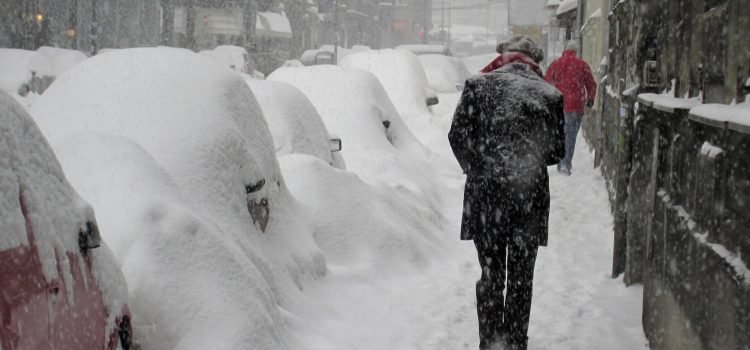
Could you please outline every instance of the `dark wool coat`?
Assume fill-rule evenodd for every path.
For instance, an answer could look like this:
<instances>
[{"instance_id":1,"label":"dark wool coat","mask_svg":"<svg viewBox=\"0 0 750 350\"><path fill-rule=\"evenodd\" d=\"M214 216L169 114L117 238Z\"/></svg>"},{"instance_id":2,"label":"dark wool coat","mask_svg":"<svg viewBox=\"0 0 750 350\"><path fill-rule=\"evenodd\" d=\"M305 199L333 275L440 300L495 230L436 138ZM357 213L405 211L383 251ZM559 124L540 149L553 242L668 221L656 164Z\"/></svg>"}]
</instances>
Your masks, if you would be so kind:
<instances>
[{"instance_id":1,"label":"dark wool coat","mask_svg":"<svg viewBox=\"0 0 750 350\"><path fill-rule=\"evenodd\" d=\"M547 166L557 164L565 155L563 97L559 91L547 83L524 63L512 63L490 73L472 77L468 79L454 116L449 136L450 143L457 160L467 176L465 188L461 239L495 239L501 235L507 238L522 239L529 244L547 245L549 202L549 190Z\"/></svg>"}]
</instances>

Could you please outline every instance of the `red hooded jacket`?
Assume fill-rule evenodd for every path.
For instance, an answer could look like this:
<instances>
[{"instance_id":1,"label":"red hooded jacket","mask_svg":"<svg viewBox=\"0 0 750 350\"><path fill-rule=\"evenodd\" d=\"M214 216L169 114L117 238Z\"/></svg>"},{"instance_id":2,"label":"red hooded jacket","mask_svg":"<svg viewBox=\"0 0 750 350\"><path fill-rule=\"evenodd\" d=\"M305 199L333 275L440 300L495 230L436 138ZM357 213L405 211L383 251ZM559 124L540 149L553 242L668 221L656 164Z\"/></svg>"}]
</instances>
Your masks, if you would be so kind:
<instances>
[{"instance_id":1,"label":"red hooded jacket","mask_svg":"<svg viewBox=\"0 0 750 350\"><path fill-rule=\"evenodd\" d=\"M587 63L581 59L577 57L575 51L568 50L563 52L562 56L551 64L548 69L545 78L546 81L556 87L564 95L564 112L584 113L584 105L586 101L594 101L596 94L597 85L589 67Z\"/></svg>"}]
</instances>

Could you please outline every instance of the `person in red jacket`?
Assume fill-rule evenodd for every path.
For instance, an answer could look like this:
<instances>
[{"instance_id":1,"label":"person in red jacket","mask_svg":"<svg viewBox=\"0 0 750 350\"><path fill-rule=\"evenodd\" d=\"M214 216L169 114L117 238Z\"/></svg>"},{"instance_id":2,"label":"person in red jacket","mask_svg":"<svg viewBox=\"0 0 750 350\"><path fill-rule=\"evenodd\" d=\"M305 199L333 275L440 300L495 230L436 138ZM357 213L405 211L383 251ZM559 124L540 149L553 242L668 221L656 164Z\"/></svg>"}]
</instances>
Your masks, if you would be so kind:
<instances>
[{"instance_id":1,"label":"person in red jacket","mask_svg":"<svg viewBox=\"0 0 750 350\"><path fill-rule=\"evenodd\" d=\"M558 171L566 175L570 175L572 168L572 160L575 149L577 135L580 129L585 106L591 107L594 103L597 85L589 67L587 63L576 56L578 52L578 45L576 41L571 41L566 44L566 49L560 58L554 61L549 67L545 76L545 80L557 88L564 96L566 151L565 157L558 166Z\"/></svg>"}]
</instances>

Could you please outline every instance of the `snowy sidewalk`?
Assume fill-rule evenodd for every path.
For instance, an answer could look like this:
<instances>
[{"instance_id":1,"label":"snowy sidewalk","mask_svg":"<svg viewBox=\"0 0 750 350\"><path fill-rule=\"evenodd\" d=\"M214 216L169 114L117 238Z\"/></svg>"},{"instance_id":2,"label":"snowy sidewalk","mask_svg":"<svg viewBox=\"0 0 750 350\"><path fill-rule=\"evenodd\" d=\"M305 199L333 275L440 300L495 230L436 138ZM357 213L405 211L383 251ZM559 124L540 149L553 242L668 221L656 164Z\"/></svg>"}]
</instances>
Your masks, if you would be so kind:
<instances>
[{"instance_id":1,"label":"snowy sidewalk","mask_svg":"<svg viewBox=\"0 0 750 350\"><path fill-rule=\"evenodd\" d=\"M579 138L579 150L574 159L575 168L572 177L564 177L550 167L550 183L552 196L549 246L540 250L535 272L535 280L530 329L530 349L579 350L587 349L630 350L647 348L641 325L642 287L626 288L620 279L610 279L613 234L612 217L609 211L605 184L597 169L592 169L592 158L583 140ZM295 336L293 347L303 349L405 349L435 350L478 349L474 284L480 273L473 244L457 240L462 191L456 189L462 181L450 181L446 188L455 198L446 214L456 226L446 229L450 249L440 261L434 262L422 271L388 272L391 277L363 276L333 267L326 281L306 292L314 299L327 301L310 308L308 316L316 321L315 327L303 326Z\"/></svg>"}]
</instances>

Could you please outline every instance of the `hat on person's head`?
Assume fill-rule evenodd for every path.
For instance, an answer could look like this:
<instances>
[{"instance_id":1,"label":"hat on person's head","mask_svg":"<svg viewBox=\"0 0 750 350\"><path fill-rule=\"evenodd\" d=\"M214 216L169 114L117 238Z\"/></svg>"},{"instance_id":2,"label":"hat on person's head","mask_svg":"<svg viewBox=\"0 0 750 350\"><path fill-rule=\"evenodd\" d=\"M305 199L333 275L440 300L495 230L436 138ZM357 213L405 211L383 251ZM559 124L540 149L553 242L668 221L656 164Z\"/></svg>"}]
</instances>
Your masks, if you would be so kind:
<instances>
[{"instance_id":1,"label":"hat on person's head","mask_svg":"<svg viewBox=\"0 0 750 350\"><path fill-rule=\"evenodd\" d=\"M544 51L538 46L534 40L527 36L516 36L509 40L498 44L497 49L497 53L512 52L521 52L528 56L538 63L544 60Z\"/></svg>"},{"instance_id":2,"label":"hat on person's head","mask_svg":"<svg viewBox=\"0 0 750 350\"><path fill-rule=\"evenodd\" d=\"M567 42L565 48L566 51L575 51L577 54L579 51L579 45L577 41L575 40L571 40Z\"/></svg>"}]
</instances>

